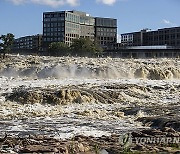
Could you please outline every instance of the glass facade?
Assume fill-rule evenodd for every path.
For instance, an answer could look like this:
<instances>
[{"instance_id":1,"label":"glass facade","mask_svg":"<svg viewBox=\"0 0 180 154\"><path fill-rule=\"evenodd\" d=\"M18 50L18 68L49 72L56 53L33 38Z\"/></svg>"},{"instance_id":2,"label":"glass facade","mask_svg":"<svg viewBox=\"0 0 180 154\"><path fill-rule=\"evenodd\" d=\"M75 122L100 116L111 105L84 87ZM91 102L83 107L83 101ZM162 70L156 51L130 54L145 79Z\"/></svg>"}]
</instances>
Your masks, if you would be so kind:
<instances>
[{"instance_id":1,"label":"glass facade","mask_svg":"<svg viewBox=\"0 0 180 154\"><path fill-rule=\"evenodd\" d=\"M63 11L59 12L45 12L43 15L43 38L44 46L48 46L49 44L49 43L53 42L62 41L64 40L65 32L65 12Z\"/></svg>"},{"instance_id":2,"label":"glass facade","mask_svg":"<svg viewBox=\"0 0 180 154\"><path fill-rule=\"evenodd\" d=\"M117 20L116 19L106 18L96 18L96 26L103 27L112 27L117 28Z\"/></svg>"},{"instance_id":3,"label":"glass facade","mask_svg":"<svg viewBox=\"0 0 180 154\"><path fill-rule=\"evenodd\" d=\"M47 12L43 13L43 37L45 47L48 47L50 42L55 42L60 41L64 42L70 46L72 44L72 40L76 38L82 37L87 38L87 37L91 39L93 41L95 37L99 38L99 41L104 45L109 43L116 42L117 32L117 21L116 19L104 18L95 18L89 15L84 12L74 11L60 11L58 12Z\"/></svg>"},{"instance_id":4,"label":"glass facade","mask_svg":"<svg viewBox=\"0 0 180 154\"><path fill-rule=\"evenodd\" d=\"M102 46L102 47L107 48L109 45L117 43L117 21L116 19L106 18L101 18L97 17L99 18L95 18L95 36L96 38Z\"/></svg>"}]
</instances>

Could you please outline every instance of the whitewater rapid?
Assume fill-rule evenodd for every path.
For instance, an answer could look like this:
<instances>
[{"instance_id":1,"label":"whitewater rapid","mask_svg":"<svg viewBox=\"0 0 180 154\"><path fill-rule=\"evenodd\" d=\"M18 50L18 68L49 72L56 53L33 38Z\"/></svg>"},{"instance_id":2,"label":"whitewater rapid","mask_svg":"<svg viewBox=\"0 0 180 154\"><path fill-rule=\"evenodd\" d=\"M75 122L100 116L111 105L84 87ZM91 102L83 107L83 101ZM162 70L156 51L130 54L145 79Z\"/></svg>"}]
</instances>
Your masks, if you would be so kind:
<instances>
[{"instance_id":1,"label":"whitewater rapid","mask_svg":"<svg viewBox=\"0 0 180 154\"><path fill-rule=\"evenodd\" d=\"M17 136L23 136L31 134L41 134L63 139L72 137L76 135L95 136L110 135L114 133L121 133L144 128L141 123L137 121L137 118L142 117L160 115L162 116L169 113L179 115L180 85L180 61L177 59L138 59L98 58L49 57L27 56L18 55L20 56L11 55L9 60L2 62L0 66L0 127L1 135L8 133ZM176 110L171 108L173 106Z\"/></svg>"}]
</instances>

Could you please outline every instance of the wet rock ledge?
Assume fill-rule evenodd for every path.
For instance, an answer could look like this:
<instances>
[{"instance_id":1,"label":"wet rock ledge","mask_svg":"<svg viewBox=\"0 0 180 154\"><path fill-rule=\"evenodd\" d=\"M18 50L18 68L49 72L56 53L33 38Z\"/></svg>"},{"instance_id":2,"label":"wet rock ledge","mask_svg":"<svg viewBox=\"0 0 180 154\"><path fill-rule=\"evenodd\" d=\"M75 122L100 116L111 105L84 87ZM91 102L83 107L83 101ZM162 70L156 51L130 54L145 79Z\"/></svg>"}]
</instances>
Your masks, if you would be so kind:
<instances>
[{"instance_id":1,"label":"wet rock ledge","mask_svg":"<svg viewBox=\"0 0 180 154\"><path fill-rule=\"evenodd\" d=\"M41 153L50 153L55 154L53 153L71 154L75 153L76 154L95 154L100 153L105 154L134 153L171 153L180 154L180 143L167 143L169 144L161 143L150 143L145 144L136 142L136 138L145 138L150 137L163 138L180 138L180 132L175 131L173 128L164 127L163 129L147 129L136 132L132 132L131 135L132 142L129 142L129 145L122 143L120 139L123 136L116 135L108 136L104 136L96 138L95 137L77 136L71 139L67 140L54 139L46 136L38 135L34 136L30 135L27 137L13 137L6 134L0 138L0 152L3 153L34 153L32 154ZM128 141L131 138L127 138Z\"/></svg>"}]
</instances>

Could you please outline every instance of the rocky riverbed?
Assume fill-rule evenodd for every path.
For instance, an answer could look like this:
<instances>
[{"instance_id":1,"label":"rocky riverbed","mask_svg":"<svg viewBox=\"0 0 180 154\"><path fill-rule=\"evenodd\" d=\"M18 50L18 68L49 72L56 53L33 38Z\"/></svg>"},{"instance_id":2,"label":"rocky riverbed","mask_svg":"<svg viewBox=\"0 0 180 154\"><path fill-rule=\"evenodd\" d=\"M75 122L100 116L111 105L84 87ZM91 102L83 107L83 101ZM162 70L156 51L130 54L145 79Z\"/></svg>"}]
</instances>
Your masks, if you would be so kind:
<instances>
[{"instance_id":1,"label":"rocky riverbed","mask_svg":"<svg viewBox=\"0 0 180 154\"><path fill-rule=\"evenodd\" d=\"M144 151L153 152L157 153L162 151L165 152L176 153L179 151L180 127L180 59L131 59L109 58L47 57L32 56L12 55L8 55L7 59L1 60L0 67L0 138L1 152L28 153L38 152L71 153L116 153ZM156 140L152 143L140 142L140 139L152 139ZM165 140L161 142L156 143L160 138ZM125 142L120 140L125 137Z\"/></svg>"}]
</instances>

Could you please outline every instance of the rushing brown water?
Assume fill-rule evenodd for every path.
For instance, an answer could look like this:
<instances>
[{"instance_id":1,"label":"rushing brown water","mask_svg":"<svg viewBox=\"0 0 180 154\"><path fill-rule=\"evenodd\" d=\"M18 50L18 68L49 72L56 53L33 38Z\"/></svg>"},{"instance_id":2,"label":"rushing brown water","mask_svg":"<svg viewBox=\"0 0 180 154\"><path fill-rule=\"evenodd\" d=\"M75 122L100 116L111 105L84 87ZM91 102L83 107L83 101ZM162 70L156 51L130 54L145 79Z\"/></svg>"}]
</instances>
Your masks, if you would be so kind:
<instances>
[{"instance_id":1,"label":"rushing brown water","mask_svg":"<svg viewBox=\"0 0 180 154\"><path fill-rule=\"evenodd\" d=\"M70 138L76 135L95 136L110 135L114 133L118 134L144 128L145 126L138 120L139 118L160 116L165 117L170 115L178 119L179 113L180 87L180 61L177 59L143 59L95 58L81 58L65 57L57 58L53 57L23 56L10 56L10 58L0 64L0 116L1 120L0 130L2 135L6 132L18 136L24 136L30 134L43 134L51 136L55 138Z\"/></svg>"}]
</instances>

